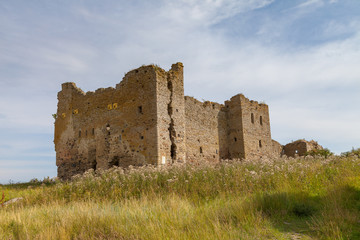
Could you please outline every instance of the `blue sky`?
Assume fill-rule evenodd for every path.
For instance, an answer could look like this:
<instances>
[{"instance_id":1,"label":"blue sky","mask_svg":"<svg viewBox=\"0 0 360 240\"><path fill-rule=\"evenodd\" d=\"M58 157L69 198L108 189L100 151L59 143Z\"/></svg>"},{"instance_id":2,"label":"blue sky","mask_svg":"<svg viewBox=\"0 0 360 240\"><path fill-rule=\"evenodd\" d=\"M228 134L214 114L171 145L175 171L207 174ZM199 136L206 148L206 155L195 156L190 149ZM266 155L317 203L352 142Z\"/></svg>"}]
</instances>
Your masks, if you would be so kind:
<instances>
[{"instance_id":1,"label":"blue sky","mask_svg":"<svg viewBox=\"0 0 360 240\"><path fill-rule=\"evenodd\" d=\"M185 94L201 100L210 100L222 103L237 93L242 93L254 100L266 102L270 108L272 138L283 144L302 138L314 139L337 154L360 146L360 0L186 0L134 0L130 1L110 0L97 1L93 0L38 0L30 1L22 0L0 1L0 182L16 181L27 181L31 179L56 176L55 154L53 141L54 121L51 115L57 111L57 94L63 82L73 81L86 92L102 87L115 86L129 70L145 64L155 63L168 70L171 64L180 61L185 64Z\"/></svg>"}]
</instances>

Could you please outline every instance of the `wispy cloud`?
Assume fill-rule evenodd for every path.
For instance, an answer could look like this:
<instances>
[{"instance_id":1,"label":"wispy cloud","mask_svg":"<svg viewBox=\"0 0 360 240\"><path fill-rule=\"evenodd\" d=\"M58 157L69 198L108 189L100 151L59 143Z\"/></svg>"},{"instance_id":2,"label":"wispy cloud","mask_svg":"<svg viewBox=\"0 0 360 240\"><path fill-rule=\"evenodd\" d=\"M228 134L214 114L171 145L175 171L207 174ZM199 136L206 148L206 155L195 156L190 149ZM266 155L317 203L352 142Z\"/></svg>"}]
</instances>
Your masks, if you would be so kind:
<instances>
[{"instance_id":1,"label":"wispy cloud","mask_svg":"<svg viewBox=\"0 0 360 240\"><path fill-rule=\"evenodd\" d=\"M245 0L241 1L223 0L209 0L205 1L193 0L181 0L179 1L165 1L166 4L164 5L162 13L165 17L173 20L178 23L191 22L191 24L209 25L217 23L222 20L233 16L240 13L250 11L264 7L275 1L273 0Z\"/></svg>"},{"instance_id":2,"label":"wispy cloud","mask_svg":"<svg viewBox=\"0 0 360 240\"><path fill-rule=\"evenodd\" d=\"M322 0L308 0L304 2L299 4L296 6L291 9L301 9L312 8L316 8L324 5L324 1Z\"/></svg>"}]
</instances>

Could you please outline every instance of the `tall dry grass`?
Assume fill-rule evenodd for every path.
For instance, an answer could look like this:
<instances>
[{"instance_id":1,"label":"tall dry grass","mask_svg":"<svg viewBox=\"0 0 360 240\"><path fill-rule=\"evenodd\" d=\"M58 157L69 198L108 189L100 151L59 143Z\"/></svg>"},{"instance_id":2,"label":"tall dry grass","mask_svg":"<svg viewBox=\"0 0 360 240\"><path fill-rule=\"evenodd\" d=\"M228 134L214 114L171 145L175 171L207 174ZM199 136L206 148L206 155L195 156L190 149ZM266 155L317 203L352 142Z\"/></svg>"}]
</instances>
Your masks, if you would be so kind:
<instances>
[{"instance_id":1,"label":"tall dry grass","mask_svg":"<svg viewBox=\"0 0 360 240\"><path fill-rule=\"evenodd\" d=\"M7 199L20 196L25 199L20 203L5 207L0 210L0 236L4 239L360 239L360 160L357 155L342 156L293 158L261 159L238 161L225 161L219 164L177 165L156 168L149 166L124 170L118 167L107 171L89 171L81 176L77 176L70 182L49 181L2 186L0 190L4 192Z\"/></svg>"}]
</instances>

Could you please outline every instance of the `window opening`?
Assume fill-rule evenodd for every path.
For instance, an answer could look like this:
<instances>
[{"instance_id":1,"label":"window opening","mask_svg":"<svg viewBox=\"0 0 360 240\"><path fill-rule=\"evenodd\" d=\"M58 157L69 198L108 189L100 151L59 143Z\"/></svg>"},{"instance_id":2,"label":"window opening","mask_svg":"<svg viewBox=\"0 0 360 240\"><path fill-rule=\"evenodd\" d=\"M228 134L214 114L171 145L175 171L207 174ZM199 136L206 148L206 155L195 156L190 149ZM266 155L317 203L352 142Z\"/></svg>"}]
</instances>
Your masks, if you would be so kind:
<instances>
[{"instance_id":1,"label":"window opening","mask_svg":"<svg viewBox=\"0 0 360 240\"><path fill-rule=\"evenodd\" d=\"M138 106L138 112L141 114L143 114L143 111L142 106Z\"/></svg>"},{"instance_id":2,"label":"window opening","mask_svg":"<svg viewBox=\"0 0 360 240\"><path fill-rule=\"evenodd\" d=\"M251 122L254 123L254 115L255 114L251 113Z\"/></svg>"},{"instance_id":3,"label":"window opening","mask_svg":"<svg viewBox=\"0 0 360 240\"><path fill-rule=\"evenodd\" d=\"M260 149L262 146L262 142L263 141L259 140L259 145Z\"/></svg>"},{"instance_id":4,"label":"window opening","mask_svg":"<svg viewBox=\"0 0 360 240\"><path fill-rule=\"evenodd\" d=\"M108 123L106 126L106 130L108 131L108 135L110 135L110 125Z\"/></svg>"},{"instance_id":5,"label":"window opening","mask_svg":"<svg viewBox=\"0 0 360 240\"><path fill-rule=\"evenodd\" d=\"M92 135L95 135L95 130L96 129L92 128Z\"/></svg>"},{"instance_id":6,"label":"window opening","mask_svg":"<svg viewBox=\"0 0 360 240\"><path fill-rule=\"evenodd\" d=\"M97 169L97 162L95 161L92 163L92 167L91 168L95 170Z\"/></svg>"},{"instance_id":7,"label":"window opening","mask_svg":"<svg viewBox=\"0 0 360 240\"><path fill-rule=\"evenodd\" d=\"M109 163L109 167L113 167L114 166L119 167L120 163L120 157L118 156L114 156Z\"/></svg>"},{"instance_id":8,"label":"window opening","mask_svg":"<svg viewBox=\"0 0 360 240\"><path fill-rule=\"evenodd\" d=\"M203 150L201 146L200 149L200 153L203 153Z\"/></svg>"},{"instance_id":9,"label":"window opening","mask_svg":"<svg viewBox=\"0 0 360 240\"><path fill-rule=\"evenodd\" d=\"M262 116L260 116L260 125L263 125L262 118Z\"/></svg>"},{"instance_id":10,"label":"window opening","mask_svg":"<svg viewBox=\"0 0 360 240\"><path fill-rule=\"evenodd\" d=\"M235 136L234 141L237 142L237 138Z\"/></svg>"}]
</instances>

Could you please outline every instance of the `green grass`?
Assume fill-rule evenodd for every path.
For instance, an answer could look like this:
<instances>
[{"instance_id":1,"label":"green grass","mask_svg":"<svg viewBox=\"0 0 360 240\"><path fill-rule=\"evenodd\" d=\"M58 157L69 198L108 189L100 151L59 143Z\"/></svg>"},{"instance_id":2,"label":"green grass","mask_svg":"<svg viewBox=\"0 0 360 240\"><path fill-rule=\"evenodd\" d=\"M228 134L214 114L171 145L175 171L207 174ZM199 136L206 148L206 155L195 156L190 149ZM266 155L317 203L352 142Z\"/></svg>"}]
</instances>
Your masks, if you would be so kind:
<instances>
[{"instance_id":1,"label":"green grass","mask_svg":"<svg viewBox=\"0 0 360 240\"><path fill-rule=\"evenodd\" d=\"M0 239L360 239L360 160L357 155L343 156L292 158L285 158L239 161L226 161L216 165L203 164L195 165L177 165L159 168L149 166L124 170L117 168L106 171L89 171L82 176L77 176L70 182L52 181L48 179L38 182L4 185L0 187L0 194L4 193L6 200L17 197L25 198L20 202L0 208Z\"/></svg>"}]
</instances>

